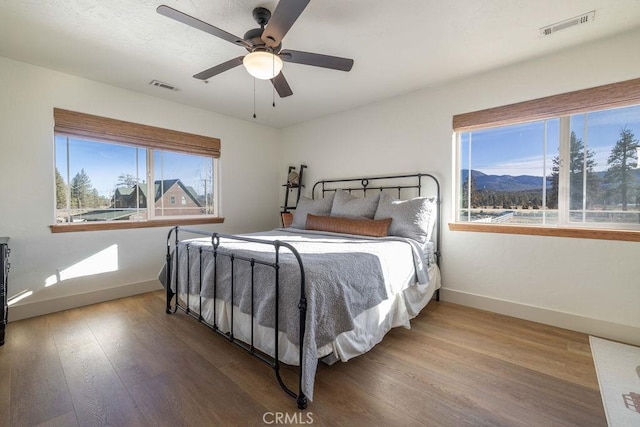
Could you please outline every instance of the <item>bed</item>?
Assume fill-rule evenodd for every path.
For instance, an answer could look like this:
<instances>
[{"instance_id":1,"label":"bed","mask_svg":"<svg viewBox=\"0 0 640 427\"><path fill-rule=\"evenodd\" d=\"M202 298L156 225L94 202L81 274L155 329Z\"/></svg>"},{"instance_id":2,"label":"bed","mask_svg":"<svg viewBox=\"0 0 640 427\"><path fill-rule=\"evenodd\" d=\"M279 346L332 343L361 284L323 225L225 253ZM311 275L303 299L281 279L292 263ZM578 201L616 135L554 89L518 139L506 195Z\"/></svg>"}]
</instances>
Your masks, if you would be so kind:
<instances>
[{"instance_id":1,"label":"bed","mask_svg":"<svg viewBox=\"0 0 640 427\"><path fill-rule=\"evenodd\" d=\"M438 180L430 174L419 173L402 175L317 181L312 190L312 198L301 197L290 227L241 235L227 235L180 227L173 227L168 235L166 263L159 277L167 291L166 313L173 313L180 309L273 367L278 382L285 392L295 398L299 409L304 409L313 398L313 387L318 360L328 364L344 361L370 351L392 327L410 327L410 319L416 316L438 292L440 285L439 257L440 253L440 192ZM280 375L281 363L298 366L299 380L296 388L285 385Z\"/></svg>"}]
</instances>

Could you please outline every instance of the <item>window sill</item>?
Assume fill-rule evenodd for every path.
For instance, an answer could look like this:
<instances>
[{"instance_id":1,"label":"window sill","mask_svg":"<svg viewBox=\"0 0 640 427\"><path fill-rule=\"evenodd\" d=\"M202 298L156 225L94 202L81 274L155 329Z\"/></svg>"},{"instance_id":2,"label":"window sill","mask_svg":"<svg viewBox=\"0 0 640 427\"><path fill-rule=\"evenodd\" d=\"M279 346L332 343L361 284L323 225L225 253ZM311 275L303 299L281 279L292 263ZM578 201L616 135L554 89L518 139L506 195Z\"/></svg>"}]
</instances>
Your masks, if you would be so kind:
<instances>
[{"instance_id":1,"label":"window sill","mask_svg":"<svg viewBox=\"0 0 640 427\"><path fill-rule=\"evenodd\" d=\"M481 232L512 234L543 236L565 237L576 238L627 241L632 241L636 242L640 241L640 231L628 230L602 229L594 229L563 227L546 227L528 226L498 225L471 223L449 223L449 231L456 231Z\"/></svg>"},{"instance_id":2,"label":"window sill","mask_svg":"<svg viewBox=\"0 0 640 427\"><path fill-rule=\"evenodd\" d=\"M224 222L224 218L218 217L205 217L203 218L162 219L143 221L116 221L94 222L87 222L72 224L62 224L50 225L51 233L77 232L126 229L160 227L206 224L215 224Z\"/></svg>"}]
</instances>

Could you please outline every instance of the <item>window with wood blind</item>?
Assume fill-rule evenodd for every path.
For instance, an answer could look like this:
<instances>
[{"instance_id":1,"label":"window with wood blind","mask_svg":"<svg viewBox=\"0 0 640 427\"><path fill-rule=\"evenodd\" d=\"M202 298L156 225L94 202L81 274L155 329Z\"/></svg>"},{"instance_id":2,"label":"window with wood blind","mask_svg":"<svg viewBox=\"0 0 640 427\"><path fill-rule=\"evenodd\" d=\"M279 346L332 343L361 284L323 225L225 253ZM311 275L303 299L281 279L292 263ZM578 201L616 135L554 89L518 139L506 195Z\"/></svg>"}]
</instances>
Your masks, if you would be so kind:
<instances>
[{"instance_id":1,"label":"window with wood blind","mask_svg":"<svg viewBox=\"0 0 640 427\"><path fill-rule=\"evenodd\" d=\"M640 241L640 79L627 81L476 112L458 115L453 118L456 146L456 194L455 221L449 226L453 230L464 230Z\"/></svg>"},{"instance_id":2,"label":"window with wood blind","mask_svg":"<svg viewBox=\"0 0 640 427\"><path fill-rule=\"evenodd\" d=\"M220 143L219 139L54 108L55 188L55 207L53 232L79 231L222 222L218 214L219 196L218 192L217 163L220 156Z\"/></svg>"}]
</instances>

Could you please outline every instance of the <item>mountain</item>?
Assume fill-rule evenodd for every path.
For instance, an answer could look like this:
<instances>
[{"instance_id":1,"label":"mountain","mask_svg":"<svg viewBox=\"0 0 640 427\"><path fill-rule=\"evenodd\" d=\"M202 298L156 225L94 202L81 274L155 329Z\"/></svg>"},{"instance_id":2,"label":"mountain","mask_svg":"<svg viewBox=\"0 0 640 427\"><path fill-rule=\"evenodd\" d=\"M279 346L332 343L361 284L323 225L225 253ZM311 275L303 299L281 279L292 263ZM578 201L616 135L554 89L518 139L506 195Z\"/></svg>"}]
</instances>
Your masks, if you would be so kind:
<instances>
[{"instance_id":1,"label":"mountain","mask_svg":"<svg viewBox=\"0 0 640 427\"><path fill-rule=\"evenodd\" d=\"M631 186L639 186L640 184L640 168L633 170L632 176L632 180L630 183ZM601 183L602 188L607 189L611 186L610 185L606 183L606 171L597 171L599 172L595 172Z\"/></svg>"},{"instance_id":2,"label":"mountain","mask_svg":"<svg viewBox=\"0 0 640 427\"><path fill-rule=\"evenodd\" d=\"M522 175L518 176L504 175L489 175L477 170L471 170L471 176L476 180L476 190L486 190L504 192L530 191L541 190L543 183L543 178L539 176ZM601 188L605 189L609 188L605 180L606 171L594 172L601 182ZM634 171L634 177L629 184L633 187L640 185L640 168ZM463 182L467 180L468 174L468 169L461 170ZM547 177L547 189L551 188L551 180Z\"/></svg>"},{"instance_id":3,"label":"mountain","mask_svg":"<svg viewBox=\"0 0 640 427\"><path fill-rule=\"evenodd\" d=\"M541 190L543 183L543 177L526 175L515 176L507 175L489 175L476 170L471 170L471 176L475 179L476 190L486 190L512 192L519 191ZM467 180L469 171L465 169L461 171L463 181ZM551 184L549 179L547 179L547 188L550 188Z\"/></svg>"}]
</instances>

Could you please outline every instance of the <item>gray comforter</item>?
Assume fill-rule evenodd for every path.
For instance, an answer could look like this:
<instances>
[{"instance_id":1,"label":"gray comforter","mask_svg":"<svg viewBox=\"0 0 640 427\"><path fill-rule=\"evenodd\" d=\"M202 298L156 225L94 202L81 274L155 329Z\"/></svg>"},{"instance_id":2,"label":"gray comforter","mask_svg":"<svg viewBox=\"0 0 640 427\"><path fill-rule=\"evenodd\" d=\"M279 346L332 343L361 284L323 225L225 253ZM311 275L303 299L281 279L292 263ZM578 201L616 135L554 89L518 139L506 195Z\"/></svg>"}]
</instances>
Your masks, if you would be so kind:
<instances>
[{"instance_id":1,"label":"gray comforter","mask_svg":"<svg viewBox=\"0 0 640 427\"><path fill-rule=\"evenodd\" d=\"M317 362L317 349L333 341L339 334L354 329L354 317L388 298L388 293L406 284L398 281L428 283L427 264L423 248L415 241L397 237L376 238L290 229L277 229L267 232L250 234L244 236L271 241L277 240L292 244L301 255L305 276L305 290L307 301L306 326L303 347L303 391L309 399L313 400L313 386ZM230 257L218 255L217 289L213 290L214 265L210 238L189 240L180 243L179 254L180 265L178 279L180 293L186 293L188 282L189 293L209 298L216 298L231 301L244 313L251 314L251 269L248 263L236 259L233 267L234 289L232 298L230 285L231 263ZM294 256L287 248L280 250L279 330L287 335L290 342L299 345L299 331L300 269ZM275 274L273 268L256 263L254 271L254 316L261 325L273 328L275 321ZM274 262L273 246L256 243L221 239L219 253L235 254L268 262ZM159 277L166 288L164 268ZM186 244L190 246L188 272ZM175 280L171 285L175 292ZM202 254L197 247L203 247ZM203 284L199 284L201 274Z\"/></svg>"}]
</instances>

